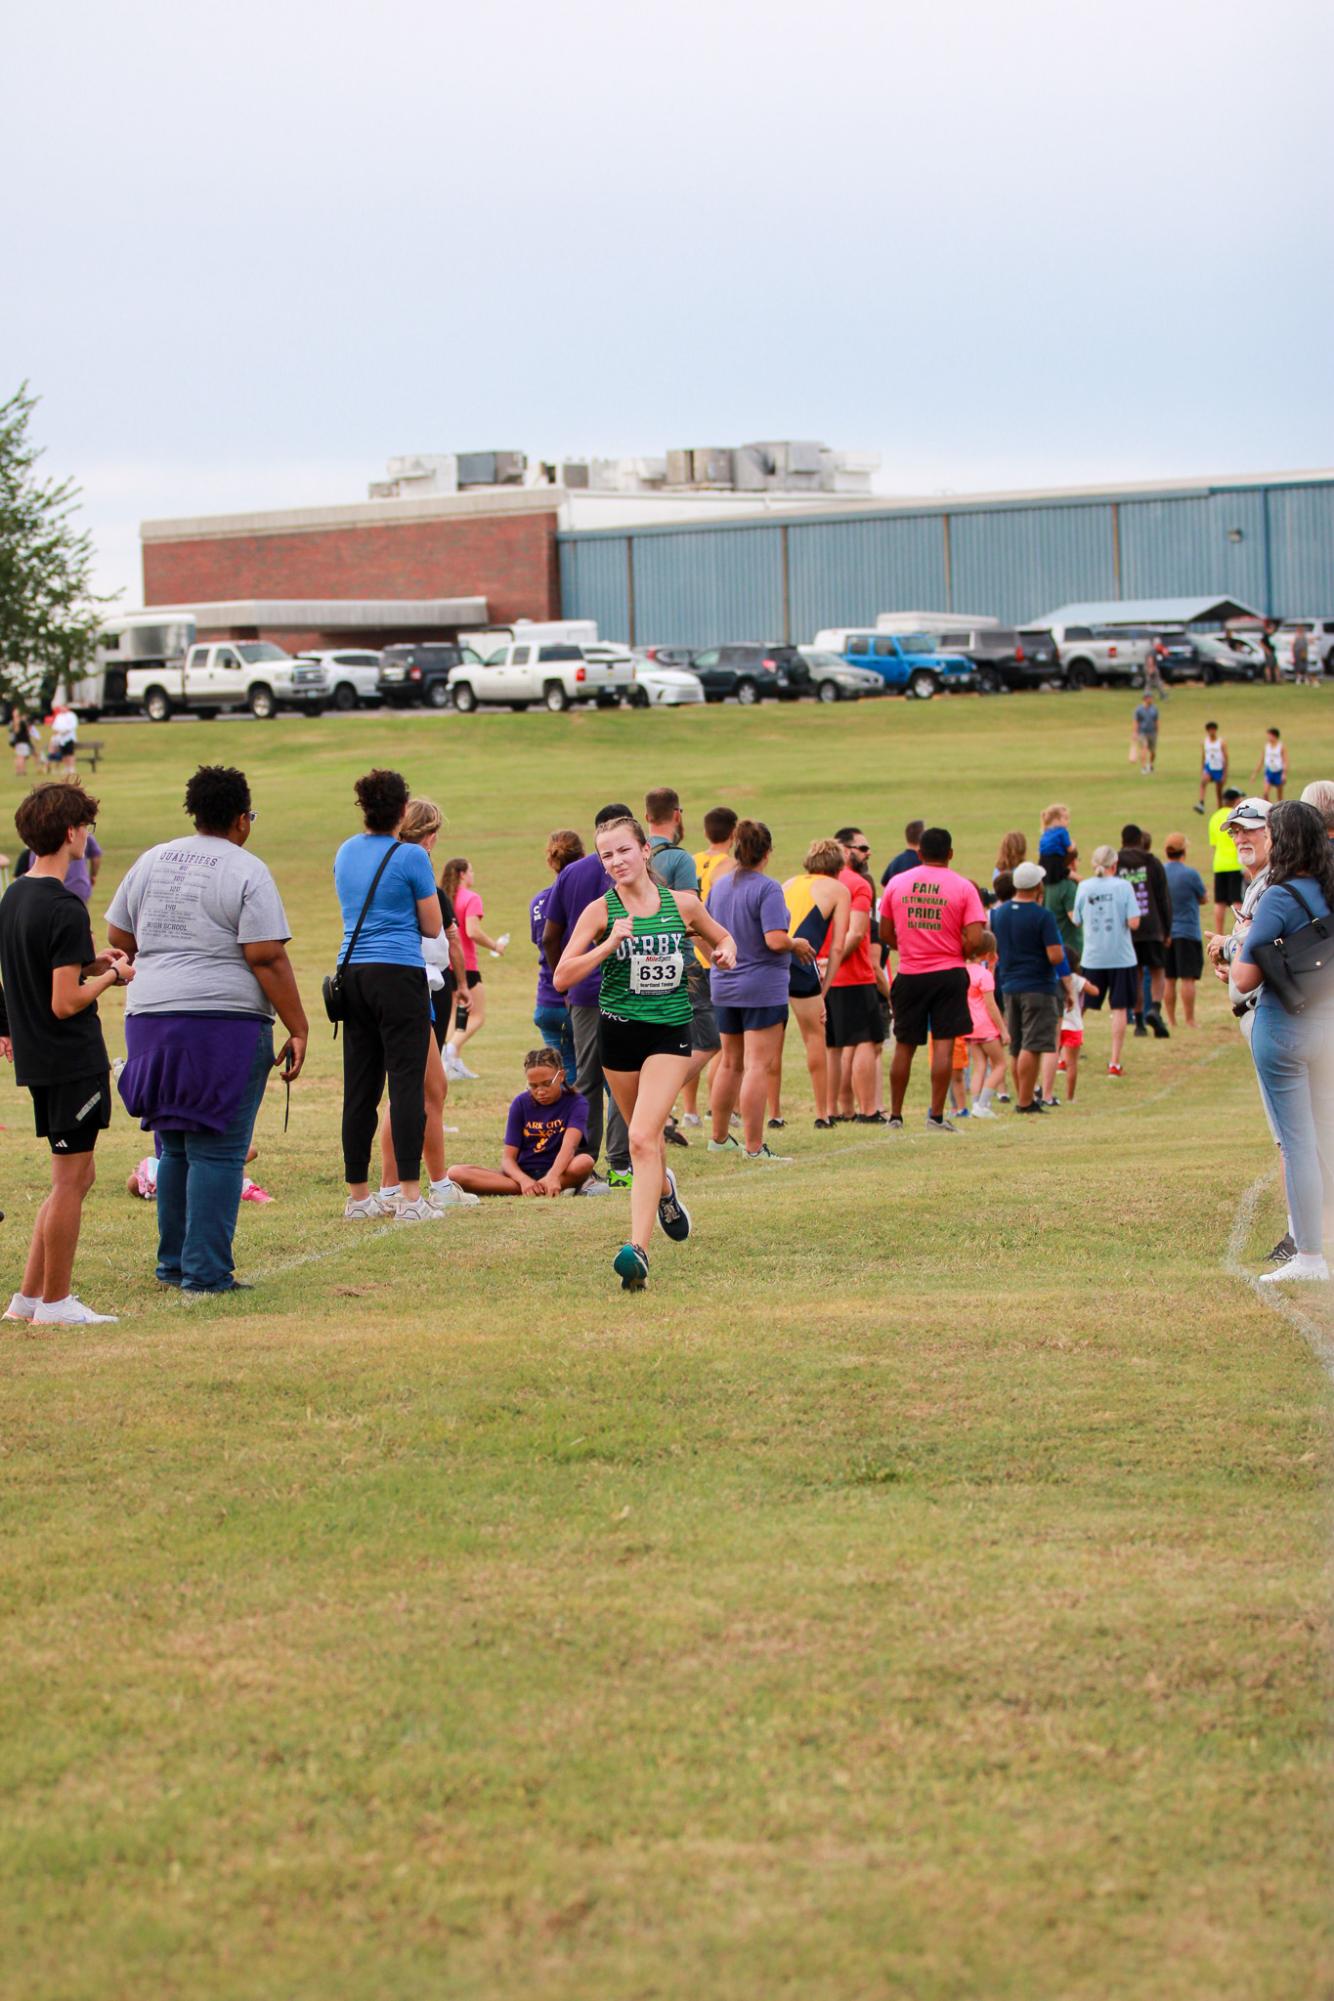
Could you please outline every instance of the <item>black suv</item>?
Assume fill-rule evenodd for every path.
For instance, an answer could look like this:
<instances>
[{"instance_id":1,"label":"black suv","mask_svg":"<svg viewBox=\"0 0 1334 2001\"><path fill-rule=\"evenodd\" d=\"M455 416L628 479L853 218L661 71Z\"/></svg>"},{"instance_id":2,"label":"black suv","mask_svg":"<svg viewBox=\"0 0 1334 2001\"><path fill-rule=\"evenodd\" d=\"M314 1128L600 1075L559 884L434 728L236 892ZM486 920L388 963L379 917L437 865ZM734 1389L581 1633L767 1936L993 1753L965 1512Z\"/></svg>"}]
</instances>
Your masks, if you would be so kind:
<instances>
[{"instance_id":1,"label":"black suv","mask_svg":"<svg viewBox=\"0 0 1334 2001\"><path fill-rule=\"evenodd\" d=\"M479 663L479 657L471 648L444 642L397 643L384 649L378 684L379 698L387 704L402 706L417 704L441 710L450 704L449 677L452 670L465 661Z\"/></svg>"},{"instance_id":2,"label":"black suv","mask_svg":"<svg viewBox=\"0 0 1334 2001\"><path fill-rule=\"evenodd\" d=\"M781 644L735 643L693 654L688 666L700 679L707 702L720 702L732 694L740 704L748 706L767 698L792 701L812 692L809 665L796 646Z\"/></svg>"}]
</instances>

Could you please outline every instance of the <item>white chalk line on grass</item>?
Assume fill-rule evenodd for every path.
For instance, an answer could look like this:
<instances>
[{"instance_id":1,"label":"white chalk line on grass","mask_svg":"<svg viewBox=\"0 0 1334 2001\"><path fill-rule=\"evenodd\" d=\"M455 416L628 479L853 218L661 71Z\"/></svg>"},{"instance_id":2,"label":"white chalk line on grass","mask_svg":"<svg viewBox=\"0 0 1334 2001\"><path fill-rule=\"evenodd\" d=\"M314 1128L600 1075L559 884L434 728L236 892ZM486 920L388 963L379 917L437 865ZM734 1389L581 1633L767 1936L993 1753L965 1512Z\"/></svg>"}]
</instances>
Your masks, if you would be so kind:
<instances>
[{"instance_id":1,"label":"white chalk line on grass","mask_svg":"<svg viewBox=\"0 0 1334 2001\"><path fill-rule=\"evenodd\" d=\"M1222 1261L1224 1273L1249 1287L1260 1303L1297 1330L1329 1377L1334 1381L1334 1340L1329 1332L1303 1312L1294 1300L1274 1284L1264 1284L1241 1263L1241 1253L1253 1227L1260 1198L1274 1180L1276 1171L1272 1167L1258 1177L1243 1194L1237 1208Z\"/></svg>"},{"instance_id":2,"label":"white chalk line on grass","mask_svg":"<svg viewBox=\"0 0 1334 2001\"><path fill-rule=\"evenodd\" d=\"M808 1157L767 1167L758 1164L738 1163L746 1168L746 1177L724 1185L715 1184L709 1191L710 1201L752 1191L756 1181L772 1173L785 1172L788 1165L804 1168L819 1166L830 1160L866 1151L886 1150L886 1143L908 1135L888 1134L883 1126L864 1139L821 1150ZM269 1282L333 1260L362 1245L393 1233L399 1226L391 1221L370 1229L349 1227L346 1238L323 1248L302 1253L293 1258L254 1268L254 1282ZM1179 1071L1172 1080L1149 1097L1116 1109L1143 1109L1173 1095L1192 1075L1233 1051L1226 1044L1197 1059ZM923 1131L919 1137L931 1140L932 1146L948 1142ZM1110 1104L1096 1109L1095 1118L1114 1108ZM446 1218L447 1225L458 1218Z\"/></svg>"}]
</instances>

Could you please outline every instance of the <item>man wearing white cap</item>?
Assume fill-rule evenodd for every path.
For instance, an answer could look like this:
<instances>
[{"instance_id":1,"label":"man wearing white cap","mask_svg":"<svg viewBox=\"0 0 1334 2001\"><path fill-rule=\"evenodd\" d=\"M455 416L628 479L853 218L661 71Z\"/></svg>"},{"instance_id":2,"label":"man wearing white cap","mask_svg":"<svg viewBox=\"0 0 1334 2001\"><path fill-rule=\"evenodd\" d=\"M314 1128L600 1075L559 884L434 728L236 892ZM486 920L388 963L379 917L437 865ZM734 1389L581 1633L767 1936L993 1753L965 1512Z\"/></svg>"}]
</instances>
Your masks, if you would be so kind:
<instances>
[{"instance_id":1,"label":"man wearing white cap","mask_svg":"<svg viewBox=\"0 0 1334 2001\"><path fill-rule=\"evenodd\" d=\"M998 983L1004 994L1007 1026L1016 1079L1016 1113L1033 1115L1044 1110L1041 1097L1035 1094L1041 1054L1056 1052L1061 1018L1060 985L1057 969L1065 955L1055 918L1041 903L1046 871L1039 863L1023 862L1012 871L1015 891L1004 926L996 931L1000 954Z\"/></svg>"}]
</instances>

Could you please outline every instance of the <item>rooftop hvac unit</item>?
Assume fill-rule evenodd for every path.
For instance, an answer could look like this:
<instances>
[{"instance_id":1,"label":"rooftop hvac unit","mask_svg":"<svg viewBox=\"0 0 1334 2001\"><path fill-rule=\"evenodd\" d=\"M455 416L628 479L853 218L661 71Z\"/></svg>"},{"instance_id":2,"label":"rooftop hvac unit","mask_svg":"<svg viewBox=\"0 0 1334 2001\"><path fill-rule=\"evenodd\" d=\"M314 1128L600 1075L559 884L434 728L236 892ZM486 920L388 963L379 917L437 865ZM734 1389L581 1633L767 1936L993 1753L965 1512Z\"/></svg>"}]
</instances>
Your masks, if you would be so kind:
<instances>
[{"instance_id":1,"label":"rooftop hvac unit","mask_svg":"<svg viewBox=\"0 0 1334 2001\"><path fill-rule=\"evenodd\" d=\"M770 485L772 477L772 459L767 447L747 445L736 449L733 455L735 488L742 491L763 491Z\"/></svg>"},{"instance_id":2,"label":"rooftop hvac unit","mask_svg":"<svg viewBox=\"0 0 1334 2001\"><path fill-rule=\"evenodd\" d=\"M669 449L666 455L666 482L669 486L678 487L690 485L692 478L693 454L687 449Z\"/></svg>"},{"instance_id":3,"label":"rooftop hvac unit","mask_svg":"<svg viewBox=\"0 0 1334 2001\"><path fill-rule=\"evenodd\" d=\"M697 448L692 451L692 483L698 485L731 486L733 475L733 456L730 448L715 447L711 448Z\"/></svg>"},{"instance_id":4,"label":"rooftop hvac unit","mask_svg":"<svg viewBox=\"0 0 1334 2001\"><path fill-rule=\"evenodd\" d=\"M788 471L796 475L819 475L821 467L822 446L817 442L790 442L787 447Z\"/></svg>"},{"instance_id":5,"label":"rooftop hvac unit","mask_svg":"<svg viewBox=\"0 0 1334 2001\"><path fill-rule=\"evenodd\" d=\"M581 462L564 462L560 469L560 484L567 489L588 489L590 485L590 467L587 461Z\"/></svg>"},{"instance_id":6,"label":"rooftop hvac unit","mask_svg":"<svg viewBox=\"0 0 1334 2001\"><path fill-rule=\"evenodd\" d=\"M521 484L526 466L526 454L509 450L462 453L457 456L457 475L459 487L484 487L509 484Z\"/></svg>"},{"instance_id":7,"label":"rooftop hvac unit","mask_svg":"<svg viewBox=\"0 0 1334 2001\"><path fill-rule=\"evenodd\" d=\"M520 451L502 450L495 453L495 475L497 484L522 484L527 466L526 454Z\"/></svg>"}]
</instances>

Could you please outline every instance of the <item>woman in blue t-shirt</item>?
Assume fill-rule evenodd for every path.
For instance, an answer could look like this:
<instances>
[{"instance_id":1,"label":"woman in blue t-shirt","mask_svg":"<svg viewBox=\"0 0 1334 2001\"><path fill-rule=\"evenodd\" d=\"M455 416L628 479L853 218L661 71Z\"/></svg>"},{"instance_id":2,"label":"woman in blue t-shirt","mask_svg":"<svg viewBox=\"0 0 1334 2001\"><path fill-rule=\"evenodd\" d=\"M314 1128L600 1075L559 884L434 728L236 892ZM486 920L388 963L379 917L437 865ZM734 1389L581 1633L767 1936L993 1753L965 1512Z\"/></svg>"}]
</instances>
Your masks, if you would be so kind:
<instances>
[{"instance_id":1,"label":"woman in blue t-shirt","mask_svg":"<svg viewBox=\"0 0 1334 2001\"><path fill-rule=\"evenodd\" d=\"M1256 1005L1251 1047L1259 1080L1279 1136L1296 1254L1289 1262L1261 1275L1260 1283L1330 1278L1322 1247L1324 1209L1334 1209L1334 958L1327 968L1302 980L1306 1004L1301 1014L1289 1014L1272 988L1264 985ZM1239 993L1249 993L1262 985L1263 973L1252 957L1256 947L1290 935L1334 911L1334 858L1321 815L1300 801L1276 805L1268 820L1271 841L1268 883L1257 904L1240 953L1232 962L1232 979Z\"/></svg>"},{"instance_id":2,"label":"woman in blue t-shirt","mask_svg":"<svg viewBox=\"0 0 1334 2001\"><path fill-rule=\"evenodd\" d=\"M344 969L342 1145L348 1193L344 1217L359 1218L395 1213L405 1221L435 1220L446 1212L421 1195L419 1180L425 1128L424 1076L431 1037L429 993L421 939L438 937L443 923L430 858L422 847L397 840L409 800L409 788L400 773L376 769L359 779L354 788L367 831L342 843L334 860L334 880L345 928L338 958ZM388 1206L369 1190L369 1163L387 1074L393 1144L402 1195ZM347 956L364 907L365 912L354 948Z\"/></svg>"}]
</instances>

